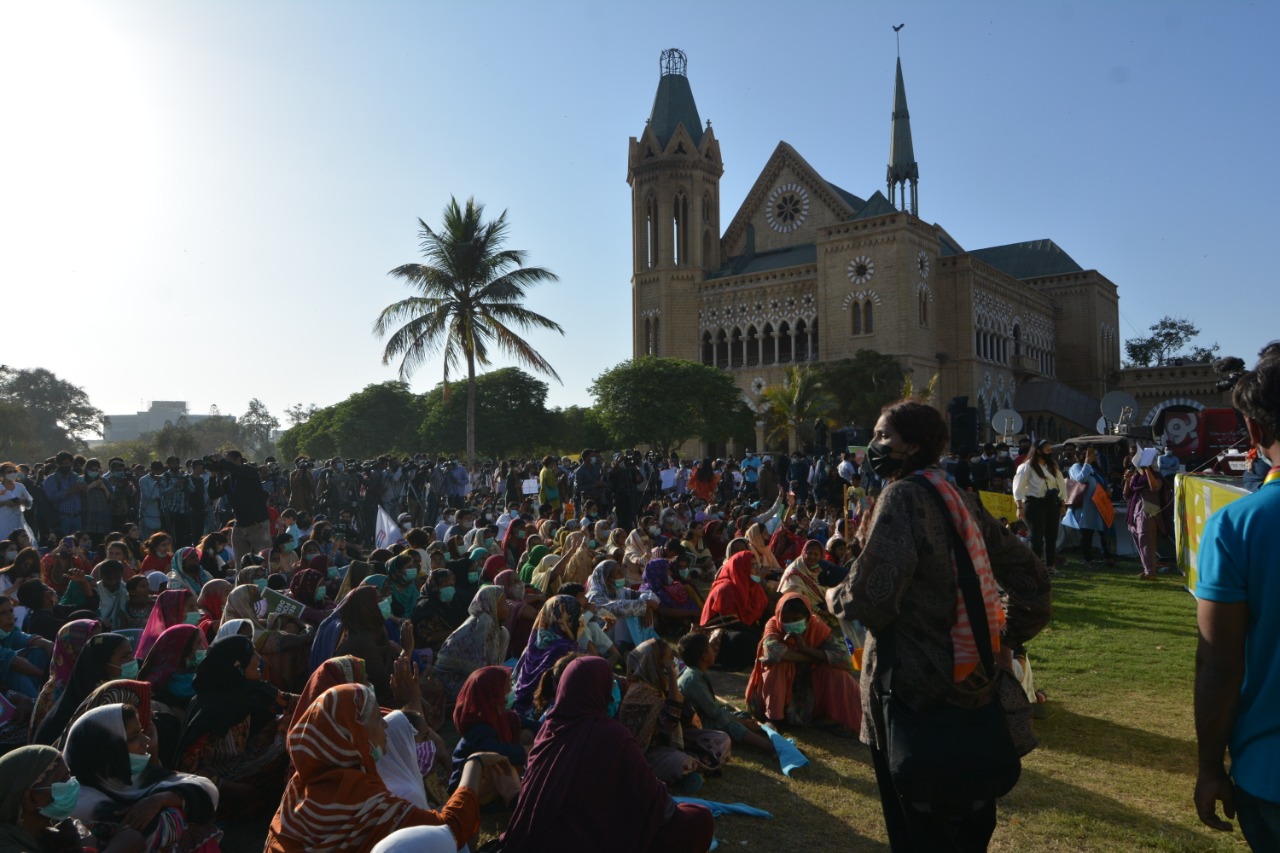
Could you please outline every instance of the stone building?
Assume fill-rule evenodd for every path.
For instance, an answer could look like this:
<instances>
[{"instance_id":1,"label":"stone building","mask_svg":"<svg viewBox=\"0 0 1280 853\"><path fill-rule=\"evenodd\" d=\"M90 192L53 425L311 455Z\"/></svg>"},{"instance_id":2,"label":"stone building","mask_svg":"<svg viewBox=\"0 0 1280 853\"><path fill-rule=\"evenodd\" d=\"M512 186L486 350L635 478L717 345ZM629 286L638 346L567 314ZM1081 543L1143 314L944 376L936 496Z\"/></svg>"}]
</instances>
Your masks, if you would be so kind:
<instances>
[{"instance_id":1,"label":"stone building","mask_svg":"<svg viewBox=\"0 0 1280 853\"><path fill-rule=\"evenodd\" d=\"M1068 398L1072 406L1035 413L1047 434L1057 437L1093 427L1077 421L1092 400L1092 412L1120 363L1117 289L1103 274L1083 268L1052 240L1042 239L968 250L942 226L919 217L919 166L915 158L901 60L897 62L885 187L863 198L824 178L790 144L781 140L731 220L721 228L721 143L699 114L688 77L686 55L675 49L662 52L657 93L643 133L630 139L628 165L633 215L633 353L694 359L730 371L750 402L765 387L782 381L785 366L850 358L861 348L894 355L920 386L937 373L939 407L965 396L985 439L993 412L1014 406L1020 389L1031 383L1050 383L1035 396L1037 406Z\"/></svg>"}]
</instances>

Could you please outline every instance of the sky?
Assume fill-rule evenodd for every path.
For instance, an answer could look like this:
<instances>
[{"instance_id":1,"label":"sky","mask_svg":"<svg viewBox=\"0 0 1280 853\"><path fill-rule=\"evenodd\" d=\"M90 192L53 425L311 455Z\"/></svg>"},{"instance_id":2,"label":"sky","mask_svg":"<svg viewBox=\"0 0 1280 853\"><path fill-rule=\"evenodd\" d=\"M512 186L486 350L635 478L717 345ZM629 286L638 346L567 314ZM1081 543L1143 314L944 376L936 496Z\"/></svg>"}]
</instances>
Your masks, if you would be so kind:
<instances>
[{"instance_id":1,"label":"sky","mask_svg":"<svg viewBox=\"0 0 1280 853\"><path fill-rule=\"evenodd\" d=\"M892 25L903 23L901 51L920 175L920 214L970 249L1047 237L1119 286L1122 337L1136 336L1166 313L1189 318L1226 353L1250 358L1280 330L1271 314L1277 166L1280 2L662 2L205 2L0 2L0 175L0 302L8 311L0 364L47 368L79 386L108 414L131 413L156 400L188 400L192 412L242 413L254 396L279 415L292 403L333 404L366 385L397 378L370 326L381 308L409 294L387 271L418 259L417 219L436 225L450 196L474 198L510 218L510 244L561 279L530 291L528 306L559 321L566 334L530 333L563 381L550 380L550 405L588 404L594 376L630 356L630 193L626 183L627 139L642 133L658 81L661 49L682 48L701 117L712 121L724 157L721 222L728 224L779 140L786 140L827 179L865 198L883 185L889 142L895 48ZM441 380L442 363L435 359L413 374L412 388L424 392Z\"/></svg>"}]
</instances>

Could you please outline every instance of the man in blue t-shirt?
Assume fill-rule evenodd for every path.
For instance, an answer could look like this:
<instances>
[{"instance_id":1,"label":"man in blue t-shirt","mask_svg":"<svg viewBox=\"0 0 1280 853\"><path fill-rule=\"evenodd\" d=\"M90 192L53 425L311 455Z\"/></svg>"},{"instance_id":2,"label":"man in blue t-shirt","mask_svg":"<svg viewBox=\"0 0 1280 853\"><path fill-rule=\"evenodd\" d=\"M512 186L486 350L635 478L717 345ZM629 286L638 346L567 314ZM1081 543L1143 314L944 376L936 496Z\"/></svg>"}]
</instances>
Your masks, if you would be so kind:
<instances>
[{"instance_id":1,"label":"man in blue t-shirt","mask_svg":"<svg viewBox=\"0 0 1280 853\"><path fill-rule=\"evenodd\" d=\"M1280 353L1266 353L1255 369L1240 378L1233 392L1233 406L1243 414L1250 441L1271 469L1257 492L1227 505L1210 517L1201 540L1196 589L1199 629L1194 696L1199 768L1194 797L1200 819L1212 828L1230 832L1231 824L1217 816L1217 802L1221 800L1226 818L1238 816L1243 833L1254 850L1280 850L1280 692L1280 547L1274 532L1280 524ZM1229 775L1224 763L1228 747L1232 757Z\"/></svg>"}]
</instances>

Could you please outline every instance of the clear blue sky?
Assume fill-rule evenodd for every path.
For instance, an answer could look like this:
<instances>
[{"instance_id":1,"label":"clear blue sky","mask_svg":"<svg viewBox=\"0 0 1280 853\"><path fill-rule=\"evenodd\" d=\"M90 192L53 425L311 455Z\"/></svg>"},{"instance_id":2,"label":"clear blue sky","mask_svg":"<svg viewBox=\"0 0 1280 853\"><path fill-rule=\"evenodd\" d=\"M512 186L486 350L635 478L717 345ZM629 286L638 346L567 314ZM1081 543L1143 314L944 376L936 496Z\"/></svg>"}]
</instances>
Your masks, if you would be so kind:
<instances>
[{"instance_id":1,"label":"clear blue sky","mask_svg":"<svg viewBox=\"0 0 1280 853\"><path fill-rule=\"evenodd\" d=\"M0 5L0 66L6 122L0 137L0 279L7 318L0 363L46 367L79 385L108 413L130 412L151 399L182 399L238 415L255 395L277 413L292 402L334 403L365 384L395 378L369 328L379 309L407 293L386 271L417 258L416 217L435 223L451 193L509 211L512 244L562 278L533 292L530 306L560 321L567 334L531 336L565 381L551 387L551 404L589 403L586 388L598 372L630 355L628 137L641 133L656 89L660 49L682 47L700 112L712 121L724 155L721 220L727 224L779 139L787 140L825 177L864 197L884 185L895 50L891 25L904 22L902 55L921 176L920 215L943 226L968 249L1047 236L1119 285L1123 336L1132 336L1166 313L1189 317L1228 352L1248 358L1280 332L1274 310L1274 252L1280 4L1271 2L669 3L539 3L113 2ZM424 391L441 379L438 361L419 370L412 386Z\"/></svg>"}]
</instances>

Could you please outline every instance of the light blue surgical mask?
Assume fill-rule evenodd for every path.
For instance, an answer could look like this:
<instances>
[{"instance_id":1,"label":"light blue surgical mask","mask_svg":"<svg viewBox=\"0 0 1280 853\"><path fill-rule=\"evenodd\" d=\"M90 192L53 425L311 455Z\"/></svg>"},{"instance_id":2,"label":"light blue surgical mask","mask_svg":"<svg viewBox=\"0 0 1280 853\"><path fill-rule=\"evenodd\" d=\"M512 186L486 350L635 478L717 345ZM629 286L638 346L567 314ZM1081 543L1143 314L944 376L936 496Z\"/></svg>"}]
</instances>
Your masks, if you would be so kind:
<instances>
[{"instance_id":1,"label":"light blue surgical mask","mask_svg":"<svg viewBox=\"0 0 1280 853\"><path fill-rule=\"evenodd\" d=\"M473 584L478 583L481 573L477 571L475 572L469 572L468 575L469 582Z\"/></svg>"},{"instance_id":2,"label":"light blue surgical mask","mask_svg":"<svg viewBox=\"0 0 1280 853\"><path fill-rule=\"evenodd\" d=\"M207 649L198 649L194 651L194 659L197 666L204 661L207 655Z\"/></svg>"},{"instance_id":3,"label":"light blue surgical mask","mask_svg":"<svg viewBox=\"0 0 1280 853\"><path fill-rule=\"evenodd\" d=\"M255 579L254 582L255 586L261 591L265 590L267 587L267 579L264 578L260 579Z\"/></svg>"},{"instance_id":4,"label":"light blue surgical mask","mask_svg":"<svg viewBox=\"0 0 1280 853\"><path fill-rule=\"evenodd\" d=\"M78 802L80 791L80 785L76 777L72 776L67 781L52 783L49 787L53 799L51 803L39 809L40 814L52 820L60 821L69 818L75 809Z\"/></svg>"},{"instance_id":5,"label":"light blue surgical mask","mask_svg":"<svg viewBox=\"0 0 1280 853\"><path fill-rule=\"evenodd\" d=\"M612 717L616 717L622 698L621 690L615 678L612 682L611 697L606 712L607 716Z\"/></svg>"},{"instance_id":6,"label":"light blue surgical mask","mask_svg":"<svg viewBox=\"0 0 1280 853\"><path fill-rule=\"evenodd\" d=\"M761 582L761 576L757 575L751 575L750 578L752 582L759 583Z\"/></svg>"},{"instance_id":7,"label":"light blue surgical mask","mask_svg":"<svg viewBox=\"0 0 1280 853\"><path fill-rule=\"evenodd\" d=\"M391 604L391 600L389 599L382 599L379 603L379 611L384 619L388 619L392 617Z\"/></svg>"},{"instance_id":8,"label":"light blue surgical mask","mask_svg":"<svg viewBox=\"0 0 1280 853\"><path fill-rule=\"evenodd\" d=\"M131 776L136 776L140 773L150 764L151 758L150 753L138 755L129 753L130 770Z\"/></svg>"},{"instance_id":9,"label":"light blue surgical mask","mask_svg":"<svg viewBox=\"0 0 1280 853\"><path fill-rule=\"evenodd\" d=\"M0 630L0 642L5 641L10 636L10 632L6 631Z\"/></svg>"},{"instance_id":10,"label":"light blue surgical mask","mask_svg":"<svg viewBox=\"0 0 1280 853\"><path fill-rule=\"evenodd\" d=\"M329 566L327 569L327 575L329 579L337 579L340 573L340 569L336 566Z\"/></svg>"},{"instance_id":11,"label":"light blue surgical mask","mask_svg":"<svg viewBox=\"0 0 1280 853\"><path fill-rule=\"evenodd\" d=\"M514 690L510 691L506 698L506 708L509 710L513 708L516 701L516 695Z\"/></svg>"},{"instance_id":12,"label":"light blue surgical mask","mask_svg":"<svg viewBox=\"0 0 1280 853\"><path fill-rule=\"evenodd\" d=\"M185 614L184 619L185 624L192 625L198 625L203 615L197 611Z\"/></svg>"},{"instance_id":13,"label":"light blue surgical mask","mask_svg":"<svg viewBox=\"0 0 1280 853\"><path fill-rule=\"evenodd\" d=\"M439 590L439 600L443 603L449 603L454 599L456 592L456 587L450 586L451 587L446 587Z\"/></svg>"},{"instance_id":14,"label":"light blue surgical mask","mask_svg":"<svg viewBox=\"0 0 1280 853\"><path fill-rule=\"evenodd\" d=\"M167 686L168 692L174 696L182 698L189 698L195 695L193 684L195 673L175 673L169 680Z\"/></svg>"},{"instance_id":15,"label":"light blue surgical mask","mask_svg":"<svg viewBox=\"0 0 1280 853\"><path fill-rule=\"evenodd\" d=\"M121 678L127 680L135 680L138 675L140 666L138 660L127 660L121 667Z\"/></svg>"},{"instance_id":16,"label":"light blue surgical mask","mask_svg":"<svg viewBox=\"0 0 1280 853\"><path fill-rule=\"evenodd\" d=\"M376 763L380 761L383 758L384 754L383 750L378 746L374 745L371 750L371 756Z\"/></svg>"},{"instance_id":17,"label":"light blue surgical mask","mask_svg":"<svg viewBox=\"0 0 1280 853\"><path fill-rule=\"evenodd\" d=\"M404 571L404 575L406 579L411 581L417 578L418 573L418 569L414 568L409 568Z\"/></svg>"},{"instance_id":18,"label":"light blue surgical mask","mask_svg":"<svg viewBox=\"0 0 1280 853\"><path fill-rule=\"evenodd\" d=\"M808 624L807 618L793 622L782 623L782 627L786 633L796 635L803 634Z\"/></svg>"},{"instance_id":19,"label":"light blue surgical mask","mask_svg":"<svg viewBox=\"0 0 1280 853\"><path fill-rule=\"evenodd\" d=\"M625 578L618 578L613 581L615 588L622 589L625 585Z\"/></svg>"}]
</instances>

